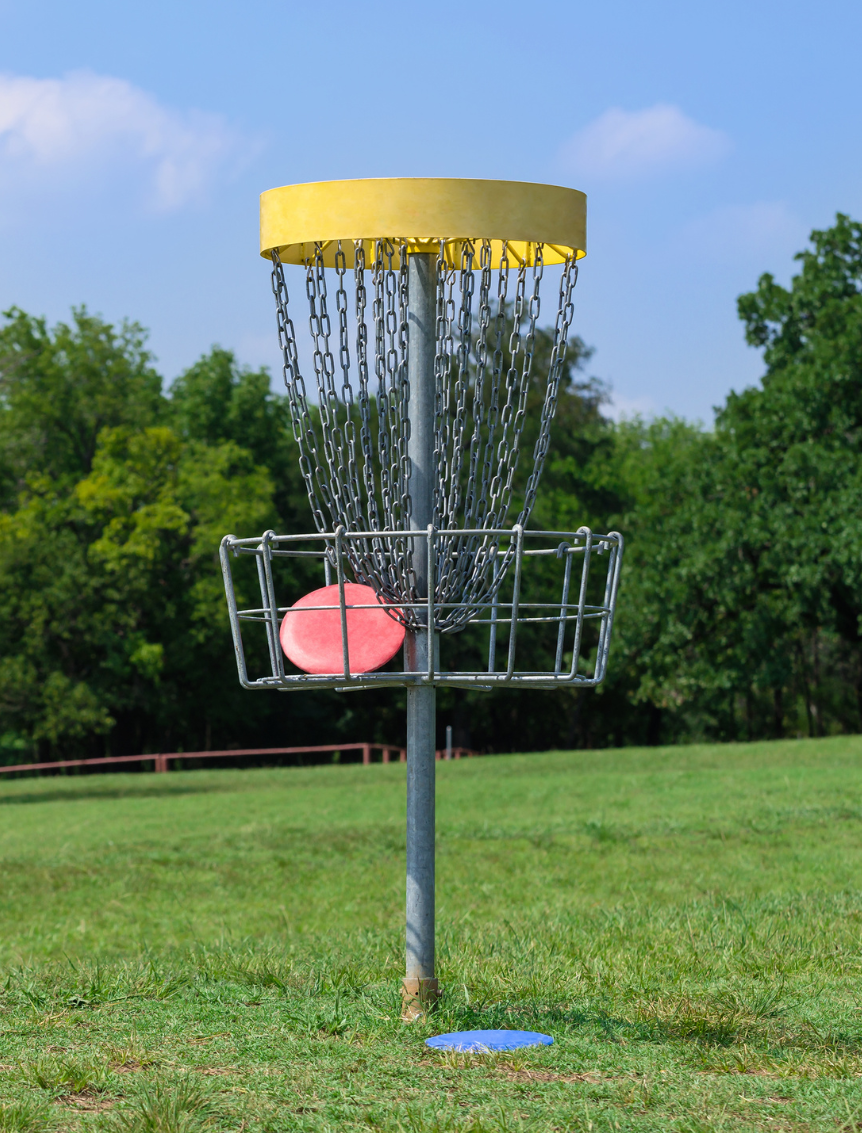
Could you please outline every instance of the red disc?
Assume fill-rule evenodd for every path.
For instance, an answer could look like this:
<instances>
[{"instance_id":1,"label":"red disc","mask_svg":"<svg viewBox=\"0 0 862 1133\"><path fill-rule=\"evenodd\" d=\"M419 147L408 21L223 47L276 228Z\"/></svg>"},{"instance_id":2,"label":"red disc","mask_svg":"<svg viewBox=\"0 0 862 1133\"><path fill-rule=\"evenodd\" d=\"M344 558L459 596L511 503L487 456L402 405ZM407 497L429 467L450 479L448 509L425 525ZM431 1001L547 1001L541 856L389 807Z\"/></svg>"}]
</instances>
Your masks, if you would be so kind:
<instances>
[{"instance_id":1,"label":"red disc","mask_svg":"<svg viewBox=\"0 0 862 1133\"><path fill-rule=\"evenodd\" d=\"M285 614L280 629L280 642L285 655L299 668L309 673L335 675L344 673L339 587L332 585L311 592L296 602ZM374 590L369 586L345 583L345 593L349 671L353 674L365 673L379 668L394 656L403 643L405 629L400 623L386 613ZM356 610L355 606L371 607Z\"/></svg>"}]
</instances>

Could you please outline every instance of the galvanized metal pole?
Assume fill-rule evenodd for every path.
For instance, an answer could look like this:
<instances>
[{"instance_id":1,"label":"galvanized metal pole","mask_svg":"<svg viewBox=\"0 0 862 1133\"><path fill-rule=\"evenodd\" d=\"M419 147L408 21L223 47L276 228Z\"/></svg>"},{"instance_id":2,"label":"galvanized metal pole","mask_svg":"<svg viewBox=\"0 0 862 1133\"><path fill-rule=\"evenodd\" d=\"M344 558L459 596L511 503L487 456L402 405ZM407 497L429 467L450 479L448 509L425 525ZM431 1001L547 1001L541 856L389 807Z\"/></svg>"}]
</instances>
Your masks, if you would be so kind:
<instances>
[{"instance_id":1,"label":"galvanized metal pole","mask_svg":"<svg viewBox=\"0 0 862 1133\"><path fill-rule=\"evenodd\" d=\"M405 1018L413 1018L427 1011L438 999L438 985L435 975L435 774L436 694L434 686L414 686L407 689L406 928L406 973L402 990ZM436 255L415 253L409 257L409 341L408 362L410 435L408 445L413 530L426 530L433 518L435 394L436 286ZM433 626L423 630L407 633L405 641L405 671L427 672L429 651L435 648ZM414 540L413 560L420 597L427 597L429 584L427 538Z\"/></svg>"}]
</instances>

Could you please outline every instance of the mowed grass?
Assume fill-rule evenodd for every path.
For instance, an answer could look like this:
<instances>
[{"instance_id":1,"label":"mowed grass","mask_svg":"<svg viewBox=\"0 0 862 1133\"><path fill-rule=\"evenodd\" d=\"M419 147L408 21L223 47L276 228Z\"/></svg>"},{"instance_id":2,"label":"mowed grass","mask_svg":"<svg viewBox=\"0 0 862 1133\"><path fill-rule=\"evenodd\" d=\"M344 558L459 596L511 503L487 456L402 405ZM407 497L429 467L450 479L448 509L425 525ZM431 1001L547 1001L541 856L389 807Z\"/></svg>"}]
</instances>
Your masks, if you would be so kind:
<instances>
[{"instance_id":1,"label":"mowed grass","mask_svg":"<svg viewBox=\"0 0 862 1133\"><path fill-rule=\"evenodd\" d=\"M132 1133L212 1130L419 1131L674 1130L862 1130L862 736L764 744L510 756L438 765L438 957L445 999L435 1018L406 1026L399 1017L404 879L403 765L73 777L0 782L0 1131L105 1129ZM554 1035L554 1046L494 1057L432 1054L423 1044L430 1033L482 1027L534 1028Z\"/></svg>"}]
</instances>

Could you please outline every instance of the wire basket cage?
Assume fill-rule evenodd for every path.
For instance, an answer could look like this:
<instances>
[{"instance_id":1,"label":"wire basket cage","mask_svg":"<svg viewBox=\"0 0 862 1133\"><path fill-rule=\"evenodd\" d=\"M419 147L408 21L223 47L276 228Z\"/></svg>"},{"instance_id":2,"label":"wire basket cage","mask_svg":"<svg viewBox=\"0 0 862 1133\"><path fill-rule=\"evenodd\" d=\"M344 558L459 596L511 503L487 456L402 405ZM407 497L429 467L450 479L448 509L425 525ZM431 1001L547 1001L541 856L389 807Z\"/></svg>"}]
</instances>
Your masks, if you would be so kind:
<instances>
[{"instance_id":1,"label":"wire basket cage","mask_svg":"<svg viewBox=\"0 0 862 1133\"><path fill-rule=\"evenodd\" d=\"M415 530L386 532L386 538L409 545L414 556L425 558L426 578L439 579L443 548L448 548L454 536L488 535L493 541L492 573L497 575L484 600L440 599L440 586L429 586L427 599L392 601L379 597L389 615L406 626L433 627L435 643L422 669L351 673L346 612L364 608L347 602L345 587L354 575L350 545L380 538L380 532L337 530L311 534L279 535L271 530L255 538L224 537L220 552L239 679L244 688L290 690L331 687L346 692L369 688L432 685L490 690L499 686L544 689L566 686L595 687L605 677L624 541L618 533L596 534L584 526L575 532L531 531L518 524L510 529L438 530L431 525L421 535ZM280 648L279 631L285 617L303 617L303 609L292 610L280 571L290 560L321 570L323 586L338 585L339 604L322 608L340 612L342 663L338 672L315 675L293 670ZM254 560L255 569L242 574L241 560ZM244 605L259 596L259 605Z\"/></svg>"}]
</instances>

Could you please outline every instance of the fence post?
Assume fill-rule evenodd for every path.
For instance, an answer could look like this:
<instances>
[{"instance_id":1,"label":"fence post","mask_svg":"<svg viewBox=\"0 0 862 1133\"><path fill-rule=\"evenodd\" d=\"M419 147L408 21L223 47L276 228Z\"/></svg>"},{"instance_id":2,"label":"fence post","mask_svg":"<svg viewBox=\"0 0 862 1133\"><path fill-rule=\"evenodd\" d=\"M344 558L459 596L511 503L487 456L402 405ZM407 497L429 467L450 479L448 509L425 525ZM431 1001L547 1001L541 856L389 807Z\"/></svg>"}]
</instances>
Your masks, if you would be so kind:
<instances>
[{"instance_id":1,"label":"fence post","mask_svg":"<svg viewBox=\"0 0 862 1133\"><path fill-rule=\"evenodd\" d=\"M363 765L370 765L371 761L371 744L362 744L362 759Z\"/></svg>"}]
</instances>

